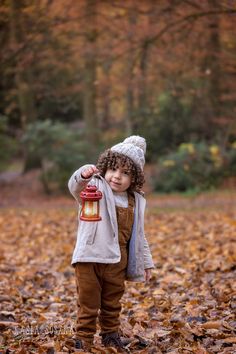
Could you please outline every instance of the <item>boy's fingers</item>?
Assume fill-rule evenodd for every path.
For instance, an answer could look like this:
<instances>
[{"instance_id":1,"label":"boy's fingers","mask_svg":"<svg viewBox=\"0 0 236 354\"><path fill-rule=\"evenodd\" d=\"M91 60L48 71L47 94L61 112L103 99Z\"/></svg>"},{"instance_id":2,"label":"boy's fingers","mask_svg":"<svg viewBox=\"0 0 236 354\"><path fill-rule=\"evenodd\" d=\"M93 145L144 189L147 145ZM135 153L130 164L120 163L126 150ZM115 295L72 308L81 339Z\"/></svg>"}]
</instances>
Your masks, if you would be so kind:
<instances>
[{"instance_id":1,"label":"boy's fingers","mask_svg":"<svg viewBox=\"0 0 236 354\"><path fill-rule=\"evenodd\" d=\"M82 172L82 177L87 178L91 175L91 173L90 169L87 169Z\"/></svg>"},{"instance_id":2,"label":"boy's fingers","mask_svg":"<svg viewBox=\"0 0 236 354\"><path fill-rule=\"evenodd\" d=\"M93 170L95 173L99 171L95 165L93 168Z\"/></svg>"},{"instance_id":3,"label":"boy's fingers","mask_svg":"<svg viewBox=\"0 0 236 354\"><path fill-rule=\"evenodd\" d=\"M93 167L89 167L82 172L82 176L85 178L90 178L94 173L98 172L98 168L97 170L96 166L91 166Z\"/></svg>"},{"instance_id":4,"label":"boy's fingers","mask_svg":"<svg viewBox=\"0 0 236 354\"><path fill-rule=\"evenodd\" d=\"M96 166L95 166L91 168L91 175L98 172L98 168L97 170Z\"/></svg>"}]
</instances>

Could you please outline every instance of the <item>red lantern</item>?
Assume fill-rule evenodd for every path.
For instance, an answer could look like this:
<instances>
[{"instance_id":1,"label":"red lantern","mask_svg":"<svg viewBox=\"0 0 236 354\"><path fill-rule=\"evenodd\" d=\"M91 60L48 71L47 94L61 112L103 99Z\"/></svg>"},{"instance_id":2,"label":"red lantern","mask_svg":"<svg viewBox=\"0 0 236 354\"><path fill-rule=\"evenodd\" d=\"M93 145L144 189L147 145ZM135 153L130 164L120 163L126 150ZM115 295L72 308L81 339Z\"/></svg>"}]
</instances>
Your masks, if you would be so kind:
<instances>
[{"instance_id":1,"label":"red lantern","mask_svg":"<svg viewBox=\"0 0 236 354\"><path fill-rule=\"evenodd\" d=\"M102 197L102 193L98 190L97 191L97 187L92 185L88 185L85 190L83 190L80 194L80 196L82 200L82 208L81 212L80 219L84 221L100 221L101 219L100 215L99 214L99 201Z\"/></svg>"}]
</instances>

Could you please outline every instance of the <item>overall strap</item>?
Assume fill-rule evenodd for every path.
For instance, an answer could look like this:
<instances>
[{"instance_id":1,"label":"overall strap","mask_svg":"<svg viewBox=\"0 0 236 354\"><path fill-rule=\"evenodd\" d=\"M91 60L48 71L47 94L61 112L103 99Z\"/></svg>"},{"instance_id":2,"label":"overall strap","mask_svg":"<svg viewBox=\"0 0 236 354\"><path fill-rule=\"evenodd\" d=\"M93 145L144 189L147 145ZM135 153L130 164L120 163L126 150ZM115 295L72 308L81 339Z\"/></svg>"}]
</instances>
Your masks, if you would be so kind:
<instances>
[{"instance_id":1,"label":"overall strap","mask_svg":"<svg viewBox=\"0 0 236 354\"><path fill-rule=\"evenodd\" d=\"M129 192L128 195L128 207L133 209L135 204L135 198L133 194L134 193Z\"/></svg>"}]
</instances>

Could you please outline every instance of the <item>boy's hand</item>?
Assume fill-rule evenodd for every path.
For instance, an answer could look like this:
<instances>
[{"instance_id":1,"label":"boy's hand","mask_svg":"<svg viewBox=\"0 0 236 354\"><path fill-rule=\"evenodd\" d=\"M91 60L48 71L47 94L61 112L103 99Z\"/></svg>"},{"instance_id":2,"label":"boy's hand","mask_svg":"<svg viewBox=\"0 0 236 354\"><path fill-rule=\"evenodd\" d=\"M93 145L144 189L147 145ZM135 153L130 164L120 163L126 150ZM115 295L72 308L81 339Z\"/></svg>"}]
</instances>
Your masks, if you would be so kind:
<instances>
[{"instance_id":1,"label":"boy's hand","mask_svg":"<svg viewBox=\"0 0 236 354\"><path fill-rule=\"evenodd\" d=\"M147 268L149 269L145 269L145 281L148 282L150 281L152 274L152 268Z\"/></svg>"},{"instance_id":2,"label":"boy's hand","mask_svg":"<svg viewBox=\"0 0 236 354\"><path fill-rule=\"evenodd\" d=\"M82 178L87 179L92 177L93 175L94 174L100 171L96 168L96 166L94 165L89 167L88 167L82 171L81 176Z\"/></svg>"}]
</instances>

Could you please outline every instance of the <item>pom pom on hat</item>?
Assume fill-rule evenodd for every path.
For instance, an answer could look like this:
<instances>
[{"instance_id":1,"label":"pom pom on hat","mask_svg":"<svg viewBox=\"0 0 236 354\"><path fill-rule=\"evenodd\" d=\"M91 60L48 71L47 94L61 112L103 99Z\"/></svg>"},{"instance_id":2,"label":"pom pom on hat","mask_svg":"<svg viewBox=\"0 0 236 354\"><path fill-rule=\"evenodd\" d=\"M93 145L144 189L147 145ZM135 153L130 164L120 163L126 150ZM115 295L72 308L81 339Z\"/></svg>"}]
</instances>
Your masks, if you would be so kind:
<instances>
[{"instance_id":1,"label":"pom pom on hat","mask_svg":"<svg viewBox=\"0 0 236 354\"><path fill-rule=\"evenodd\" d=\"M121 143L117 144L112 147L111 146L111 150L127 156L138 166L143 170L143 168L145 163L146 143L145 139L142 137L133 135L127 138Z\"/></svg>"},{"instance_id":2,"label":"pom pom on hat","mask_svg":"<svg viewBox=\"0 0 236 354\"><path fill-rule=\"evenodd\" d=\"M127 138L122 142L125 143L129 143L134 145L138 147L143 150L144 154L146 153L146 142L144 138L140 136L136 136L134 135L132 136L131 136Z\"/></svg>"}]
</instances>

